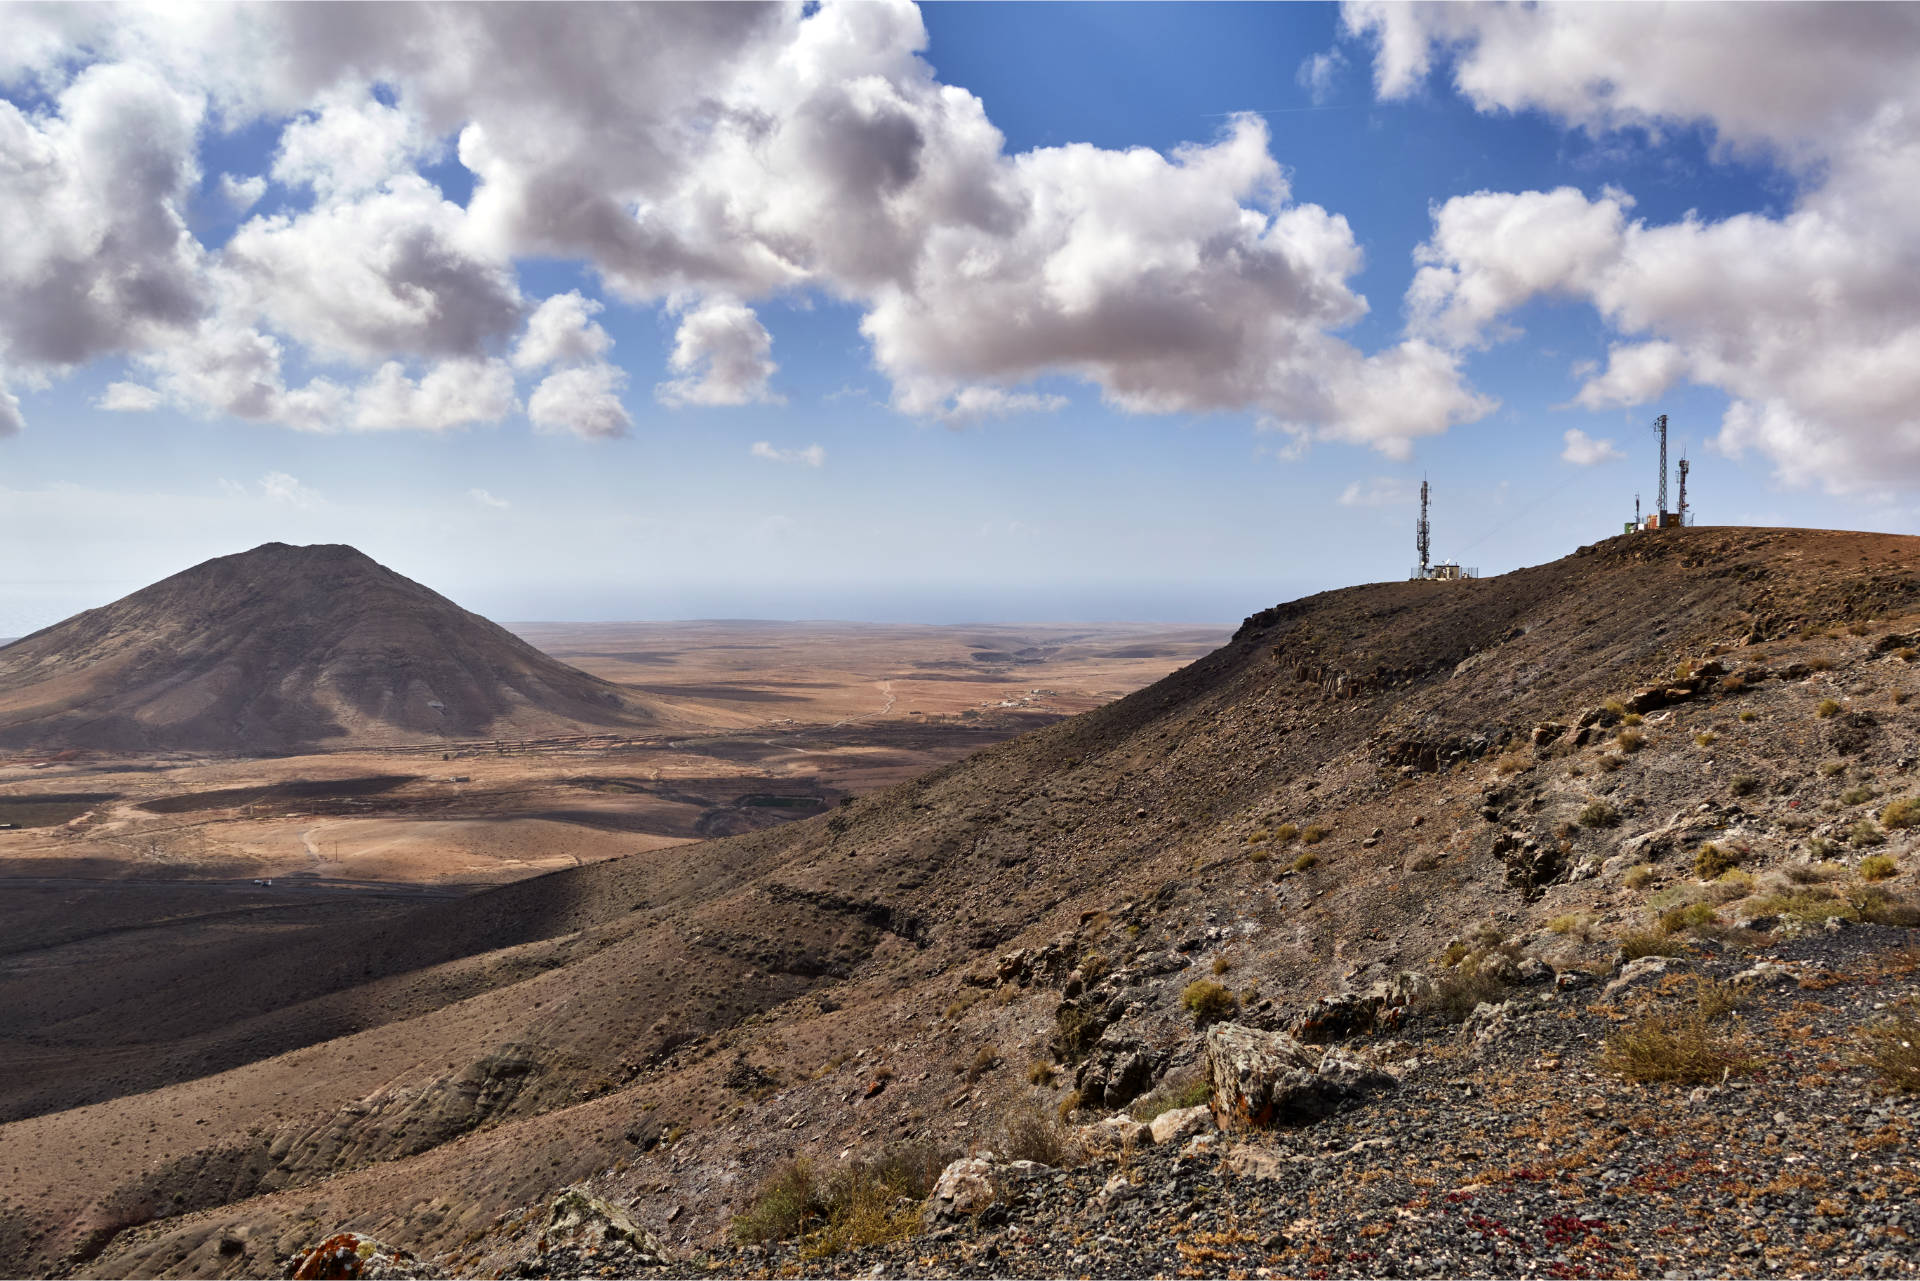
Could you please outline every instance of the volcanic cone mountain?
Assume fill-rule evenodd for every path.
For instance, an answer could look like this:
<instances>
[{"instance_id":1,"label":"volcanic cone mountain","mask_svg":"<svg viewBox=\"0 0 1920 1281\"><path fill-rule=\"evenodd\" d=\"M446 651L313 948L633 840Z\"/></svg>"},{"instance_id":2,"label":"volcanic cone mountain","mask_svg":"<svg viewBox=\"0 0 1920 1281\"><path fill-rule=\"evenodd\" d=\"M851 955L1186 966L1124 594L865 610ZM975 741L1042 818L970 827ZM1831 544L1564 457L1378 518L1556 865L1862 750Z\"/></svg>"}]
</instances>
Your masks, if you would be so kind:
<instances>
[{"instance_id":1,"label":"volcanic cone mountain","mask_svg":"<svg viewBox=\"0 0 1920 1281\"><path fill-rule=\"evenodd\" d=\"M344 545L291 546L272 542L245 553L209 560L108 605L91 610L0 649L0 746L52 745L119 751L162 749L261 753L327 745L368 745L450 738L552 734L649 723L647 711L617 687L548 657L494 624Z\"/></svg>"}]
</instances>

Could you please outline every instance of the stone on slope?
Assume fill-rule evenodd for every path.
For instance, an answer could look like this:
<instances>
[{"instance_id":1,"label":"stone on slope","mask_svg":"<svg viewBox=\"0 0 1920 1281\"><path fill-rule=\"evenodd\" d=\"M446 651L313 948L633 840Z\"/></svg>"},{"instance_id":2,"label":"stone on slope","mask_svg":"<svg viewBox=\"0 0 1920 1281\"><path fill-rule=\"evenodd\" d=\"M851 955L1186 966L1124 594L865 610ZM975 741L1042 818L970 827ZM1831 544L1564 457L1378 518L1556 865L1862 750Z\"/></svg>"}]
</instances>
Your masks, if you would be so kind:
<instances>
[{"instance_id":1,"label":"stone on slope","mask_svg":"<svg viewBox=\"0 0 1920 1281\"><path fill-rule=\"evenodd\" d=\"M1212 1113L1207 1104L1201 1104L1192 1107L1168 1110L1150 1122L1151 1141L1156 1145L1172 1144L1213 1128Z\"/></svg>"}]
</instances>

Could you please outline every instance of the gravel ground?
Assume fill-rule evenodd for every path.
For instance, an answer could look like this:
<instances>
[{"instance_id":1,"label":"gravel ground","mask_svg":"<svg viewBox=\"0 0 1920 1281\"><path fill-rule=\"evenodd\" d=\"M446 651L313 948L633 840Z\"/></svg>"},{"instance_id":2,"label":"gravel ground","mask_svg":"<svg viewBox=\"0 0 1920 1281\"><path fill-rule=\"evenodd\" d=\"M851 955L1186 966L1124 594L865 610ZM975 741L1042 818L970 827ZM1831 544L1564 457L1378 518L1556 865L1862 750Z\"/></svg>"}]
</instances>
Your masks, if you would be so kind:
<instances>
[{"instance_id":1,"label":"gravel ground","mask_svg":"<svg viewBox=\"0 0 1920 1281\"><path fill-rule=\"evenodd\" d=\"M1920 988L1920 955L1909 931L1867 926L1807 934L1753 951L1705 943L1664 978L1607 997L1600 986L1519 996L1479 1042L1429 1016L1396 1031L1390 1044L1366 1037L1354 1042L1406 1070L1401 1089L1308 1128L1216 1140L1186 1153L1152 1148L1059 1171L1001 1171L1002 1201L976 1219L888 1245L807 1259L793 1243L709 1253L676 1266L673 1275L992 1276L1902 1276L1920 1273L1920 1177L1913 1157L1920 1097L1887 1092L1875 1071L1856 1062L1859 1028L1913 1003ZM1611 1029L1650 1010L1677 1009L1693 999L1694 975L1729 978L1762 960L1779 962L1791 975L1746 985L1747 999L1720 1025L1749 1044L1753 1066L1716 1084L1635 1084L1601 1070L1596 1060Z\"/></svg>"}]
</instances>

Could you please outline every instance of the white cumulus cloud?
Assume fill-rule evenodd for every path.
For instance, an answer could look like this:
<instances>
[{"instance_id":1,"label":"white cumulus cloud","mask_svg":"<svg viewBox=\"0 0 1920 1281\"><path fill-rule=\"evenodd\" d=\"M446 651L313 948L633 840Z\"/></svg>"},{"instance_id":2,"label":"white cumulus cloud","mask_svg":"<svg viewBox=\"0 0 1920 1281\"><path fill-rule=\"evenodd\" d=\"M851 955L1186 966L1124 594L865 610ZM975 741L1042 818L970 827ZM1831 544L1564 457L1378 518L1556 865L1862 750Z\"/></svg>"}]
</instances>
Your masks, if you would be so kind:
<instances>
[{"instance_id":1,"label":"white cumulus cloud","mask_svg":"<svg viewBox=\"0 0 1920 1281\"><path fill-rule=\"evenodd\" d=\"M476 503L485 507L498 510L505 510L511 508L511 503L492 494L487 488L471 488L468 492L469 498Z\"/></svg>"},{"instance_id":2,"label":"white cumulus cloud","mask_svg":"<svg viewBox=\"0 0 1920 1281\"><path fill-rule=\"evenodd\" d=\"M628 381L625 372L610 364L596 363L560 370L549 375L537 387L527 403L528 416L538 430L551 433L569 433L588 438L611 438L628 434L633 423L619 396Z\"/></svg>"},{"instance_id":3,"label":"white cumulus cloud","mask_svg":"<svg viewBox=\"0 0 1920 1281\"><path fill-rule=\"evenodd\" d=\"M816 443L803 448L787 449L776 448L770 442L760 441L753 444L750 452L754 457L776 462L798 464L818 469L823 465L826 457L825 449Z\"/></svg>"},{"instance_id":4,"label":"white cumulus cloud","mask_svg":"<svg viewBox=\"0 0 1920 1281\"><path fill-rule=\"evenodd\" d=\"M1432 340L1460 350L1513 335L1510 313L1537 297L1557 297L1591 304L1615 336L1604 371L1586 380L1575 399L1588 408L1645 403L1681 379L1722 390L1729 399L1716 443L1730 454L1754 448L1776 461L1783 479L1854 492L1920 484L1920 221L1913 217L1913 192L1920 189L1920 10L1910 6L1754 5L1735 22L1713 5L1394 6L1355 3L1345 9L1347 28L1374 41L1376 85L1384 98L1410 94L1443 57L1451 60L1454 87L1483 112L1537 110L1593 132L1703 124L1723 148L1776 160L1798 178L1802 192L1787 212L1655 223L1632 217L1632 197L1619 191L1482 192L1450 199L1437 210L1407 302L1411 326Z\"/></svg>"},{"instance_id":5,"label":"white cumulus cloud","mask_svg":"<svg viewBox=\"0 0 1920 1281\"><path fill-rule=\"evenodd\" d=\"M668 366L682 376L656 386L656 398L669 406L694 405L719 406L766 402L779 403L781 399L770 391L767 383L778 367L770 358L771 337L754 312L730 297L708 298L683 313Z\"/></svg>"},{"instance_id":6,"label":"white cumulus cloud","mask_svg":"<svg viewBox=\"0 0 1920 1281\"><path fill-rule=\"evenodd\" d=\"M602 303L584 297L576 290L544 299L528 319L526 330L514 349L512 360L516 370L529 371L552 365L566 366L601 360L613 345L611 337L592 317L604 310Z\"/></svg>"},{"instance_id":7,"label":"white cumulus cloud","mask_svg":"<svg viewBox=\"0 0 1920 1281\"><path fill-rule=\"evenodd\" d=\"M162 404L164 399L160 392L145 385L123 381L115 381L108 384L97 403L97 407L103 410L117 412L145 412L154 410Z\"/></svg>"},{"instance_id":8,"label":"white cumulus cloud","mask_svg":"<svg viewBox=\"0 0 1920 1281\"><path fill-rule=\"evenodd\" d=\"M1567 429L1563 437L1562 459L1575 465L1588 466L1623 458L1623 454L1610 439L1590 437L1581 429Z\"/></svg>"},{"instance_id":9,"label":"white cumulus cloud","mask_svg":"<svg viewBox=\"0 0 1920 1281\"><path fill-rule=\"evenodd\" d=\"M400 362L388 362L354 395L352 427L358 431L409 430L440 432L476 424L499 421L517 407L513 377L505 361L452 360L435 365L417 379L409 376Z\"/></svg>"}]
</instances>

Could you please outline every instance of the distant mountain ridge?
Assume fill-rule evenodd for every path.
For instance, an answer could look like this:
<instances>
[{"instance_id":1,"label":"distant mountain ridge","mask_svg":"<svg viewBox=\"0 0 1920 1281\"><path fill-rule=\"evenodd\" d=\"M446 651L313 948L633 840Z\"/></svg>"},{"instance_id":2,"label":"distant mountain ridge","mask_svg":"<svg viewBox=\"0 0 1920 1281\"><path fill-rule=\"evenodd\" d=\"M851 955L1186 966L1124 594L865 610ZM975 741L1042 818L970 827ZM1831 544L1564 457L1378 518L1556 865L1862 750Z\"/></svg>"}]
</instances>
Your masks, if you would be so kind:
<instances>
[{"instance_id":1,"label":"distant mountain ridge","mask_svg":"<svg viewBox=\"0 0 1920 1281\"><path fill-rule=\"evenodd\" d=\"M0 747L57 746L123 751L189 750L267 753L326 746L381 745L451 738L556 734L651 724L647 705L615 686L547 656L503 628L346 546L268 543L251 551L207 561L103 607L90 610L0 648Z\"/></svg>"}]
</instances>

